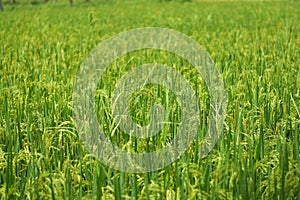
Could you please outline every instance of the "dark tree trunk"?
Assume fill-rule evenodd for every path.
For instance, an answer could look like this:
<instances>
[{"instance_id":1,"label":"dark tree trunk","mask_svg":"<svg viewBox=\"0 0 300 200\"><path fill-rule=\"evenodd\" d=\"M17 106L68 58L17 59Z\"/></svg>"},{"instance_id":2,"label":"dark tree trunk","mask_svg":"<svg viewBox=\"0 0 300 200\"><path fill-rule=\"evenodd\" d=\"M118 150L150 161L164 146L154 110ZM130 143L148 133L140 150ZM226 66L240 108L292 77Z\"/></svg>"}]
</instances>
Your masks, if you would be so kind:
<instances>
[{"instance_id":1,"label":"dark tree trunk","mask_svg":"<svg viewBox=\"0 0 300 200\"><path fill-rule=\"evenodd\" d=\"M16 4L16 0L12 0L12 3L15 4Z\"/></svg>"},{"instance_id":2,"label":"dark tree trunk","mask_svg":"<svg viewBox=\"0 0 300 200\"><path fill-rule=\"evenodd\" d=\"M69 0L71 7L73 4L73 0Z\"/></svg>"},{"instance_id":3,"label":"dark tree trunk","mask_svg":"<svg viewBox=\"0 0 300 200\"><path fill-rule=\"evenodd\" d=\"M0 0L0 11L4 11L3 10L2 0Z\"/></svg>"}]
</instances>

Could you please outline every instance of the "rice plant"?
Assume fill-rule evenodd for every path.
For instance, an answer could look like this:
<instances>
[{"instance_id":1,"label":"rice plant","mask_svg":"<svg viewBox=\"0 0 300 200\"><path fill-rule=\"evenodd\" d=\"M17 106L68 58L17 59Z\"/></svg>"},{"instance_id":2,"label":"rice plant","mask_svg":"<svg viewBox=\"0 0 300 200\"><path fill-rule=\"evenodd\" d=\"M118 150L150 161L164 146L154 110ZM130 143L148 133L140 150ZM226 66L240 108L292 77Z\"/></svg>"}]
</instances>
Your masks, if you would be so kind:
<instances>
[{"instance_id":1,"label":"rice plant","mask_svg":"<svg viewBox=\"0 0 300 200\"><path fill-rule=\"evenodd\" d=\"M24 4L16 5L5 5L5 10L0 13L0 173L0 199L300 199L300 193L300 56L299 21L300 5L298 1L234 2L190 2L186 3L158 1L109 1L105 3L76 4L72 7L68 7L68 2L61 2L38 5ZM184 154L174 163L158 171L137 174L118 171L105 166L86 150L79 137L73 120L72 94L77 72L81 63L99 43L120 32L141 27L165 27L184 33L201 44L212 57L224 81L228 102L227 114L222 134L213 150L203 158L198 157L198 151L207 130L207 118L209 111L209 94L204 81L188 62L177 56L168 52L151 50L142 50L129 53L112 63L99 81L95 97L95 102L98 122L102 125L108 138L115 144L128 151L139 152L146 152L164 147L177 133L177 125L180 121L180 107L173 93L158 85L148 85L135 93L130 100L130 112L135 122L141 125L146 125L150 122L149 109L155 103L161 104L168 112L167 124L159 135L145 139L136 139L119 130L113 122L110 101L115 83L129 70L144 63L155 62L165 64L175 69L190 81L192 88L198 95L201 120L196 139Z\"/></svg>"}]
</instances>

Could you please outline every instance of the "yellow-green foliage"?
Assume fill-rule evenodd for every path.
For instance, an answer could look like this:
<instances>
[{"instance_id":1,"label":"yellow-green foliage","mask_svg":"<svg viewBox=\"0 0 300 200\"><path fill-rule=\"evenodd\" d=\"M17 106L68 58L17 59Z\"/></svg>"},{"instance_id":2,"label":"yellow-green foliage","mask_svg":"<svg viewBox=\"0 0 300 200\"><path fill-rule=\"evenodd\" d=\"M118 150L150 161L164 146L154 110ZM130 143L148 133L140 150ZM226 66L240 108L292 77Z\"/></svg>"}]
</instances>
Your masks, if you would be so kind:
<instances>
[{"instance_id":1,"label":"yellow-green foliage","mask_svg":"<svg viewBox=\"0 0 300 200\"><path fill-rule=\"evenodd\" d=\"M69 7L67 2L63 2L34 5L29 4L5 5L5 10L0 15L0 195L2 199L158 199L300 199L300 157L299 152L300 118L300 25L299 17L300 2L268 2L191 2L187 3L156 1L101 1L101 3L75 3L74 7ZM113 63L100 81L95 96L98 118L103 125L108 137L121 147L128 150L142 151L164 146L175 133L176 125L166 128L157 139L135 141L119 131L113 132L114 126L110 120L110 109L109 100L114 84L128 69L149 61L160 61L174 67L190 80L193 88L199 91L201 122L197 139L180 159L162 170L143 174L133 174L116 171L101 164L85 150L78 137L72 117L72 92L77 71L81 62L96 45L115 34L129 29L149 26L170 28L181 32L198 41L211 55L223 78L228 99L228 108L222 136L211 153L200 160L196 154L206 130L206 121L209 105L209 96L205 85L200 76L186 63L168 52L146 51L132 52ZM151 104L158 101L170 110L170 122L176 124L180 121L178 105L174 96L162 88L149 85L135 95L131 102L133 114L137 123L147 124L149 120L148 112Z\"/></svg>"}]
</instances>

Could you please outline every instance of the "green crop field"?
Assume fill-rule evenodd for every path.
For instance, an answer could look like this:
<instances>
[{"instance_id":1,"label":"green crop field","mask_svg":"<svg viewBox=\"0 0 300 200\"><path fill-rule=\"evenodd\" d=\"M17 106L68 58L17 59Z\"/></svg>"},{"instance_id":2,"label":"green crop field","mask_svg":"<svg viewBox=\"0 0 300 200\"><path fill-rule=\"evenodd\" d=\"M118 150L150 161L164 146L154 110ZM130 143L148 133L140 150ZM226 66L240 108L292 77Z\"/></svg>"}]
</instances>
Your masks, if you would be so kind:
<instances>
[{"instance_id":1,"label":"green crop field","mask_svg":"<svg viewBox=\"0 0 300 200\"><path fill-rule=\"evenodd\" d=\"M22 1L15 4L2 0L4 10L0 14L0 199L8 199L210 199L300 199L300 1L198 1L184 2L180 1L138 0L92 0L88 3L83 1L75 1L72 7L67 1L54 2ZM114 61L104 73L97 86L95 97L95 105L98 121L110 141L126 151L147 152L164 147L177 132L177 124L181 121L180 106L173 93L159 85L150 84L134 93L130 101L130 112L135 123L143 126L150 123L149 108L155 103L161 104L169 113L167 123L160 134L153 137L139 140L129 136L117 128L112 119L110 100L115 83L129 70L144 63L162 63L172 67L189 80L193 89L198 95L200 115L200 122L197 136L185 153L177 160L170 165L158 170L145 173L132 173L115 170L103 164L85 148L78 134L74 121L72 96L77 73L82 62L98 44L121 32L141 27L160 27L176 30L196 41L210 54L223 80L228 103L225 121L220 138L210 153L200 158L198 152L207 131L207 120L210 110L210 95L201 75L186 61L174 54L164 51L147 49L130 52Z\"/></svg>"}]
</instances>

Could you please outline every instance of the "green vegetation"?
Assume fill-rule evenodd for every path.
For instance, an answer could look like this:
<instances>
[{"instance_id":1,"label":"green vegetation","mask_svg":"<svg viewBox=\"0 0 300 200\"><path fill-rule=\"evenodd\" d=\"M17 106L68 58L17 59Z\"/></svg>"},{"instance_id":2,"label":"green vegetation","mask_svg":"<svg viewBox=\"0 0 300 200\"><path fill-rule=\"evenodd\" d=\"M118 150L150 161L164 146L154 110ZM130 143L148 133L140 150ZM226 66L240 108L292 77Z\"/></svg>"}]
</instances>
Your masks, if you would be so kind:
<instances>
[{"instance_id":1,"label":"green vegetation","mask_svg":"<svg viewBox=\"0 0 300 200\"><path fill-rule=\"evenodd\" d=\"M71 8L67 2L62 2L33 5L29 3L14 5L4 5L5 9L0 14L0 199L176 199L300 199L300 26L299 22L300 2L191 2L129 1L76 2ZM98 118L112 141L124 149L136 151L148 151L154 148L161 148L176 131L176 122L180 121L178 105L174 96L165 89L154 85L150 85L134 94L131 103L131 112L136 122L144 125L149 122L148 109L155 102L161 103L170 113L170 124L157 138L146 140L133 140L119 131L111 135L112 126L110 119L109 98L115 82L128 70L143 63L155 61L173 66L189 79L194 90L198 91L201 116L199 136L182 157L171 165L161 170L142 174L133 174L117 171L104 166L85 150L77 134L72 115L72 92L76 75L81 63L92 49L101 42L119 32L131 29L150 26L170 28L182 32L200 43L211 55L224 80L228 101L227 115L222 136L213 150L205 157L199 160L197 151L206 132L206 118L209 106L209 95L201 78L189 64L172 54L151 50L132 52L113 63L100 81L95 96Z\"/></svg>"}]
</instances>

